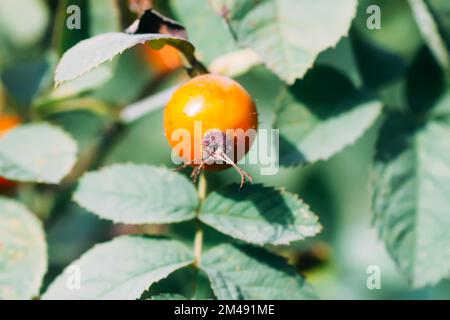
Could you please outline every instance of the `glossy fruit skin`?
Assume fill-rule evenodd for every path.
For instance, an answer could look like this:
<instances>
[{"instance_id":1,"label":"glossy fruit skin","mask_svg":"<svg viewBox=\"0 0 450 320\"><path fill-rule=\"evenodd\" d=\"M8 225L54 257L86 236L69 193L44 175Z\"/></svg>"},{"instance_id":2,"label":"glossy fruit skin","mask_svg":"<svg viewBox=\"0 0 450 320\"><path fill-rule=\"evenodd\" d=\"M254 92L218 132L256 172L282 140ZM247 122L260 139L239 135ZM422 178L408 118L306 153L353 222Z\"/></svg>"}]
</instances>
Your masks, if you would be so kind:
<instances>
[{"instance_id":1,"label":"glossy fruit skin","mask_svg":"<svg viewBox=\"0 0 450 320\"><path fill-rule=\"evenodd\" d=\"M223 76L212 74L198 76L188 81L176 90L165 109L164 118L165 134L172 148L181 142L177 139L173 139L172 135L175 130L181 128L185 129L191 133L191 150L190 155L184 155L182 151L179 154L185 162L196 160L195 155L201 154L202 144L202 139L209 130L218 130L224 133L229 129L241 129L245 131L249 129L257 130L258 124L258 117L255 104L251 96L242 86L232 79ZM240 137L234 136L234 145L245 143L245 153L247 153L253 140L243 142ZM216 170L225 169L229 166L215 164L206 166L205 169ZM201 122L201 138L194 134L196 120ZM234 162L238 161L246 154L235 155Z\"/></svg>"},{"instance_id":2,"label":"glossy fruit skin","mask_svg":"<svg viewBox=\"0 0 450 320\"><path fill-rule=\"evenodd\" d=\"M21 119L19 117L15 116L10 116L2 115L4 116L0 116L0 139L9 131L20 124L21 123ZM10 188L16 185L15 183L4 178L0 177L0 188Z\"/></svg>"},{"instance_id":3,"label":"glossy fruit skin","mask_svg":"<svg viewBox=\"0 0 450 320\"><path fill-rule=\"evenodd\" d=\"M181 60L177 49L169 45L165 45L164 47L158 50L153 49L149 46L144 46L144 58L153 70L155 70L159 74L165 75L178 68L181 67Z\"/></svg>"}]
</instances>

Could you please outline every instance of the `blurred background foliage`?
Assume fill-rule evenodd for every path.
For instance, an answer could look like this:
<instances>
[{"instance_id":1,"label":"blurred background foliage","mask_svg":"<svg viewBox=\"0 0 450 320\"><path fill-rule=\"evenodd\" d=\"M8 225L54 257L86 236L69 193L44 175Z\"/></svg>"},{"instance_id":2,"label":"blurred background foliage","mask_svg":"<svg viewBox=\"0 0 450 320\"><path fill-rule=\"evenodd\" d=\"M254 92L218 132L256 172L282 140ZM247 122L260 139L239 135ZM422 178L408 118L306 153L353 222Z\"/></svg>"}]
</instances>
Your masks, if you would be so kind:
<instances>
[{"instance_id":1,"label":"blurred background foliage","mask_svg":"<svg viewBox=\"0 0 450 320\"><path fill-rule=\"evenodd\" d=\"M108 31L118 31L131 24L136 17L136 9L126 1L92 0L1 0L0 5L0 105L2 114L17 114L25 121L46 119L61 126L77 140L80 148L78 170L97 167L107 164L129 162L171 166L170 151L163 133L162 108L152 112L129 124L118 128L112 124L120 109L134 102L162 91L188 78L174 58L165 61L153 50L139 47L128 52L92 73L89 80L54 89L52 79L55 66L63 52L81 40ZM370 171L379 124L375 126L354 144L327 161L320 161L308 166L284 168L275 176L261 176L257 167L245 166L257 182L282 187L301 196L319 216L325 230L318 236L291 246L276 249L291 260L301 274L306 274L322 298L343 299L409 299L450 298L450 281L443 281L436 286L413 291L398 271L371 225L369 185ZM325 51L316 62L333 69L357 87L363 86L379 93L386 108L402 110L407 107L420 113L438 99L446 89L443 73L422 39L407 2L402 0L361 0L350 34L339 46L349 46L357 64L327 58ZM66 266L94 244L122 233L146 232L158 234L168 232L181 239L192 239L190 223L180 223L169 230L163 226L146 226L143 230L102 221L70 201L77 170L60 186L37 186L24 184L3 192L13 193L44 221L49 249L49 270L43 288ZM205 0L150 1L156 9L186 26L190 41L196 46L199 59L209 66L215 59L239 49L230 32ZM274 112L282 82L262 65L256 65L237 76L237 80L250 91L256 101L260 115L261 127L270 128L274 120ZM175 273L152 288L152 292L177 292L189 295L194 285L190 269ZM82 14L82 30L68 30L65 26L67 14L65 9L72 4L80 6ZM382 30L368 30L366 9L369 4L378 4L382 9ZM366 288L367 268L371 265L380 265L382 274L382 290L370 290ZM206 175L211 189L236 181L235 172L227 171ZM211 297L206 279L197 294L201 297ZM320 77L311 87L320 95L322 89ZM340 86L328 85L329 94L340 94ZM206 237L212 240L220 236L209 228ZM120 130L112 141L105 139L113 130ZM449 23L447 14L442 23Z\"/></svg>"}]
</instances>

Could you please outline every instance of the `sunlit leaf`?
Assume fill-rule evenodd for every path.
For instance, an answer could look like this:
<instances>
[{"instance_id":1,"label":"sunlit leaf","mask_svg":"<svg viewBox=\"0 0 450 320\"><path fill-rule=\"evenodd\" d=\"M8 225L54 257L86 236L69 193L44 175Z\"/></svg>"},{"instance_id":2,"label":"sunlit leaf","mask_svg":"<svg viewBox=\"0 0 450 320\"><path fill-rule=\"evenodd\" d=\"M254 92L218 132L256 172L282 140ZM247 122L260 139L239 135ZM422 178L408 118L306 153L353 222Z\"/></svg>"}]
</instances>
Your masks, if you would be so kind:
<instances>
[{"instance_id":1,"label":"sunlit leaf","mask_svg":"<svg viewBox=\"0 0 450 320\"><path fill-rule=\"evenodd\" d=\"M203 257L201 267L207 274L211 282L212 288L217 298L221 300L228 299L232 300L287 299L291 300L304 299L314 299L315 296L311 288L299 274L294 271L282 258L268 253L261 249L244 246L235 246L227 244L223 244L213 248L206 252Z\"/></svg>"},{"instance_id":2,"label":"sunlit leaf","mask_svg":"<svg viewBox=\"0 0 450 320\"><path fill-rule=\"evenodd\" d=\"M220 16L216 15L214 11L209 4L208 0L171 0L170 5L177 19L186 27L190 40L195 46L200 59L205 63L209 64L215 59L228 53L236 51L238 48L232 36L227 29ZM211 45L211 35L214 35L214 45Z\"/></svg>"},{"instance_id":3,"label":"sunlit leaf","mask_svg":"<svg viewBox=\"0 0 450 320\"><path fill-rule=\"evenodd\" d=\"M139 298L143 292L153 284L166 277L173 272L192 263L193 259L191 252L187 247L173 240L159 239L130 236L122 236L109 242L97 245L71 264L50 286L42 298L49 300L57 299L67 300L94 299L117 300L115 299L126 300ZM74 285L73 278L79 275L79 287L74 288L70 285Z\"/></svg>"},{"instance_id":4,"label":"sunlit leaf","mask_svg":"<svg viewBox=\"0 0 450 320\"><path fill-rule=\"evenodd\" d=\"M30 299L38 295L41 284L45 273L47 269L47 251L43 228L38 219L21 204L5 198L0 198L0 300L21 299Z\"/></svg>"},{"instance_id":5,"label":"sunlit leaf","mask_svg":"<svg viewBox=\"0 0 450 320\"><path fill-rule=\"evenodd\" d=\"M72 80L88 72L102 64L112 59L116 56L137 45L149 42L158 47L160 47L166 44L176 47L182 51L185 55L193 57L194 52L194 48L190 43L183 39L177 37L159 34L131 34L111 32L99 35L89 39L82 41L67 51L62 58L58 65L55 75L55 81L58 85L65 81Z\"/></svg>"},{"instance_id":6,"label":"sunlit leaf","mask_svg":"<svg viewBox=\"0 0 450 320\"><path fill-rule=\"evenodd\" d=\"M439 32L438 26L425 2L422 0L408 0L418 26L422 34L423 38L432 52L434 56L443 68L448 69L450 68L450 57L444 41Z\"/></svg>"},{"instance_id":7,"label":"sunlit leaf","mask_svg":"<svg viewBox=\"0 0 450 320\"><path fill-rule=\"evenodd\" d=\"M75 164L77 151L77 146L75 142L67 133L56 127L45 124L28 124L8 132L5 136L0 139L0 175L12 180L55 184L60 182L71 170Z\"/></svg>"},{"instance_id":8,"label":"sunlit leaf","mask_svg":"<svg viewBox=\"0 0 450 320\"><path fill-rule=\"evenodd\" d=\"M122 164L104 168L99 171L89 173L82 177L77 190L74 196L74 200L83 207L103 218L122 223L135 224L160 223L171 223L193 219L198 205L198 199L195 189L190 181L185 177L168 169L142 165Z\"/></svg>"},{"instance_id":9,"label":"sunlit leaf","mask_svg":"<svg viewBox=\"0 0 450 320\"><path fill-rule=\"evenodd\" d=\"M268 67L289 84L293 83L297 78L301 78L312 65L318 54L322 51L337 44L340 38L347 34L352 20L356 12L357 0L337 0L333 1L323 0L310 1L306 0L266 0L262 1L242 0L213 0L211 2L218 13L228 22L233 33L240 45L252 48L259 54Z\"/></svg>"},{"instance_id":10,"label":"sunlit leaf","mask_svg":"<svg viewBox=\"0 0 450 320\"><path fill-rule=\"evenodd\" d=\"M316 235L321 229L318 219L310 210L308 206L294 194L259 185L248 185L240 191L238 185L232 185L216 191L209 195L201 207L199 218L203 222L224 233L238 239L248 242L259 244L288 244L293 241L301 240L307 237Z\"/></svg>"},{"instance_id":11,"label":"sunlit leaf","mask_svg":"<svg viewBox=\"0 0 450 320\"><path fill-rule=\"evenodd\" d=\"M352 83L356 87L362 87L362 79L359 70L356 57L353 51L353 45L347 37L341 39L335 47L328 49L320 54L317 59L316 62L317 65L322 65L329 66L343 73Z\"/></svg>"},{"instance_id":12,"label":"sunlit leaf","mask_svg":"<svg viewBox=\"0 0 450 320\"><path fill-rule=\"evenodd\" d=\"M382 108L381 103L368 94L356 92L348 81L340 75L325 68L316 68L306 77L282 93L279 100L279 108L277 112L274 127L280 129L280 164L287 166L314 162L320 160L325 160L352 144L372 125L380 114Z\"/></svg>"}]
</instances>

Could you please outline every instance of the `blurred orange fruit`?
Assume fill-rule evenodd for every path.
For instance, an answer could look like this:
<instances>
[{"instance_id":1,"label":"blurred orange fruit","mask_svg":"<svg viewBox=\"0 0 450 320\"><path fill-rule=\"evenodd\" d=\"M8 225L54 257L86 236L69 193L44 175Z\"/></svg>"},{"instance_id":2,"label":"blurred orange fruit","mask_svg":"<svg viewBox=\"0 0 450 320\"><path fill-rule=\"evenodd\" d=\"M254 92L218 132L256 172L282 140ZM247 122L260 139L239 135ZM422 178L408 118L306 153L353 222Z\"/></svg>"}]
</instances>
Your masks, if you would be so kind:
<instances>
[{"instance_id":1,"label":"blurred orange fruit","mask_svg":"<svg viewBox=\"0 0 450 320\"><path fill-rule=\"evenodd\" d=\"M0 139L9 131L17 126L21 123L21 119L19 117L10 115L2 115L4 116L0 116ZM0 177L0 188L9 188L15 186L15 183L4 178Z\"/></svg>"},{"instance_id":2,"label":"blurred orange fruit","mask_svg":"<svg viewBox=\"0 0 450 320\"><path fill-rule=\"evenodd\" d=\"M159 74L167 74L174 70L178 69L181 65L181 61L178 50L172 46L166 45L159 50L154 49L147 45L146 44L144 51L144 57L148 64Z\"/></svg>"}]
</instances>

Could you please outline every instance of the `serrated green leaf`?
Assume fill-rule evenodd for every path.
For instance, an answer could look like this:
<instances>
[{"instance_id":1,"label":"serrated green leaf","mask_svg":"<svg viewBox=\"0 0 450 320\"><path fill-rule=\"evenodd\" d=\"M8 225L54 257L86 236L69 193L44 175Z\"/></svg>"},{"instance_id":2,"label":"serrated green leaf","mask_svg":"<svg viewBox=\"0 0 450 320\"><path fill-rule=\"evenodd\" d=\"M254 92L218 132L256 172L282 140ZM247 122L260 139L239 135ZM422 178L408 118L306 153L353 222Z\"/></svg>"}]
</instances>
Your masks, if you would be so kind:
<instances>
[{"instance_id":1,"label":"serrated green leaf","mask_svg":"<svg viewBox=\"0 0 450 320\"><path fill-rule=\"evenodd\" d=\"M277 75L291 85L297 78L301 78L312 65L318 54L322 51L337 44L338 40L348 32L352 20L356 12L357 0L318 0L314 1L304 0L266 0L262 1L244 0L213 0L212 3L217 12L228 22L233 33L242 46L250 47L258 53L269 68L274 71Z\"/></svg>"},{"instance_id":2,"label":"serrated green leaf","mask_svg":"<svg viewBox=\"0 0 450 320\"><path fill-rule=\"evenodd\" d=\"M448 50L450 49L450 3L445 0L426 0L426 4L436 23L441 36L445 43Z\"/></svg>"},{"instance_id":3,"label":"serrated green leaf","mask_svg":"<svg viewBox=\"0 0 450 320\"><path fill-rule=\"evenodd\" d=\"M13 180L28 182L34 182L55 184L60 182L64 176L68 174L74 165L76 160L77 146L75 142L69 135L59 128L45 124L28 124L17 128L9 132L0 139L0 176Z\"/></svg>"},{"instance_id":4,"label":"serrated green leaf","mask_svg":"<svg viewBox=\"0 0 450 320\"><path fill-rule=\"evenodd\" d=\"M166 277L173 272L193 262L193 258L190 250L182 244L173 240L148 238L133 236L123 236L103 244L97 245L68 267L50 286L43 298L48 300L107 299L111 300L120 299L136 299L153 284ZM70 279L79 276L80 283L78 289L76 281Z\"/></svg>"},{"instance_id":5,"label":"serrated green leaf","mask_svg":"<svg viewBox=\"0 0 450 320\"><path fill-rule=\"evenodd\" d=\"M450 190L450 123L431 121L425 124L415 124L397 115L389 117L382 130L377 146L377 153L374 170L372 207L374 212L374 223L399 269L415 287L422 287L428 284L433 285L443 278L450 276L450 217L449 212L450 202L449 198Z\"/></svg>"},{"instance_id":6,"label":"serrated green leaf","mask_svg":"<svg viewBox=\"0 0 450 320\"><path fill-rule=\"evenodd\" d=\"M424 0L408 0L410 6L415 18L416 22L424 40L427 44L434 56L441 66L445 69L450 69L450 57L443 38L440 34L438 26Z\"/></svg>"},{"instance_id":7,"label":"serrated green leaf","mask_svg":"<svg viewBox=\"0 0 450 320\"><path fill-rule=\"evenodd\" d=\"M0 300L21 299L30 299L38 295L42 280L47 269L47 249L42 226L38 219L21 204L5 198L0 198Z\"/></svg>"},{"instance_id":8,"label":"serrated green leaf","mask_svg":"<svg viewBox=\"0 0 450 320\"><path fill-rule=\"evenodd\" d=\"M58 102L58 100L75 96L91 91L99 87L104 84L113 77L113 71L111 67L106 65L103 65L89 73L85 74L74 80L69 82L65 82L60 86L51 91L48 96L45 97L45 103Z\"/></svg>"},{"instance_id":9,"label":"serrated green leaf","mask_svg":"<svg viewBox=\"0 0 450 320\"><path fill-rule=\"evenodd\" d=\"M274 127L280 129L279 161L281 165L288 166L314 162L327 159L342 150L347 146L354 143L375 121L380 114L382 108L381 103L367 94L355 92L348 80L326 68L316 67L306 78L282 93L279 100L279 106L276 116Z\"/></svg>"},{"instance_id":10,"label":"serrated green leaf","mask_svg":"<svg viewBox=\"0 0 450 320\"><path fill-rule=\"evenodd\" d=\"M154 75L151 73L137 50L132 50L125 52L118 58L116 67L114 71L114 76L107 82L95 90L92 94L94 98L115 105L123 106L131 103L140 98L142 93ZM128 90L122 90L125 86ZM128 85L133 82L132 86Z\"/></svg>"},{"instance_id":11,"label":"serrated green leaf","mask_svg":"<svg viewBox=\"0 0 450 320\"><path fill-rule=\"evenodd\" d=\"M55 80L56 84L60 84L65 81L72 80L86 73L104 63L111 60L116 56L137 45L149 42L156 46L160 47L164 45L170 45L179 49L187 56L193 57L194 53L194 47L187 41L178 37L160 34L131 34L112 32L99 35L89 39L80 42L65 53L58 65L55 75Z\"/></svg>"},{"instance_id":12,"label":"serrated green leaf","mask_svg":"<svg viewBox=\"0 0 450 320\"><path fill-rule=\"evenodd\" d=\"M117 1L115 0L87 0L83 1L71 0L64 0L59 3L56 14L56 19L54 28L55 32L53 36L53 48L58 51L58 56L75 45L79 42L93 36L108 32L118 32L121 28L121 19ZM61 106L59 100L81 95L98 88L110 80L113 76L115 69L115 63L108 63L90 73L85 74L81 77L54 89L45 96L40 98L37 104L38 110L44 117L51 113L63 110L78 108L76 107L67 107L67 103ZM76 13L73 9L77 7L80 9L80 22L82 27L78 29L67 28L68 19L72 20ZM58 105L51 105L56 102ZM69 9L70 14L66 13Z\"/></svg>"},{"instance_id":13,"label":"serrated green leaf","mask_svg":"<svg viewBox=\"0 0 450 320\"><path fill-rule=\"evenodd\" d=\"M313 236L320 232L321 228L317 217L310 211L308 206L294 194L284 191L280 191L273 188L260 185L247 185L241 191L237 185L232 185L214 192L209 195L201 206L199 220L230 236L248 242L258 244L272 244L276 245L285 244L308 237Z\"/></svg>"},{"instance_id":14,"label":"serrated green leaf","mask_svg":"<svg viewBox=\"0 0 450 320\"><path fill-rule=\"evenodd\" d=\"M95 172L89 173L82 177L73 199L82 206L101 217L115 222L128 224L169 223L184 221L193 219L198 205L198 199L195 189L190 181L185 177L166 168L160 168L144 165L123 164L110 166Z\"/></svg>"},{"instance_id":15,"label":"serrated green leaf","mask_svg":"<svg viewBox=\"0 0 450 320\"><path fill-rule=\"evenodd\" d=\"M201 267L207 274L211 282L212 288L217 298L221 300L230 299L235 300L264 299L287 299L291 300L304 299L313 299L315 296L311 288L300 275L295 272L283 259L267 252L262 249L253 248L248 246L239 246L227 244L222 244L207 251L202 258Z\"/></svg>"},{"instance_id":16,"label":"serrated green leaf","mask_svg":"<svg viewBox=\"0 0 450 320\"><path fill-rule=\"evenodd\" d=\"M344 74L352 83L355 87L359 88L363 85L361 76L359 72L358 66L355 54L353 52L353 45L348 37L346 37L341 39L335 47L328 49L320 54L317 59L316 62L317 65L323 65L332 67Z\"/></svg>"},{"instance_id":17,"label":"serrated green leaf","mask_svg":"<svg viewBox=\"0 0 450 320\"><path fill-rule=\"evenodd\" d=\"M227 29L227 27L218 15L216 15L207 0L170 0L170 6L176 17L186 28L191 42L195 45L198 56L204 63L209 64L216 58L230 52L237 50L238 48L232 36ZM211 45L211 35L214 35L214 45Z\"/></svg>"}]
</instances>

